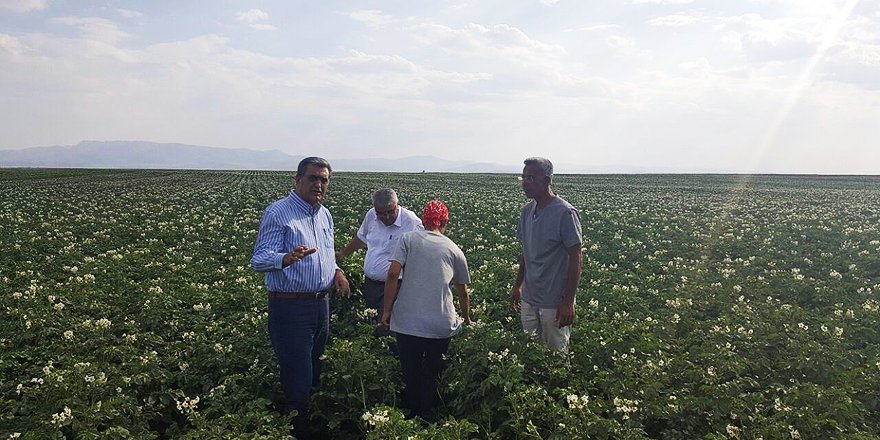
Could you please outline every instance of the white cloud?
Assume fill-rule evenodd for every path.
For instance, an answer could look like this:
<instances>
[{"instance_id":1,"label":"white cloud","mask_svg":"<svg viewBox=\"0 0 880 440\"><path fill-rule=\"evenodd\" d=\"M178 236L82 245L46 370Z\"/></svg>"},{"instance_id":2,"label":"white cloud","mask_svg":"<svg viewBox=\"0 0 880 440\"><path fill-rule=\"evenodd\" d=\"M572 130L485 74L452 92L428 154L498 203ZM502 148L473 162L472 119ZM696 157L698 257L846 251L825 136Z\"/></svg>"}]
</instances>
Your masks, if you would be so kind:
<instances>
[{"instance_id":1,"label":"white cloud","mask_svg":"<svg viewBox=\"0 0 880 440\"><path fill-rule=\"evenodd\" d=\"M250 28L261 31L273 31L277 30L277 27L273 25L262 23L253 23L249 25Z\"/></svg>"},{"instance_id":2,"label":"white cloud","mask_svg":"<svg viewBox=\"0 0 880 440\"><path fill-rule=\"evenodd\" d=\"M48 6L48 0L0 0L0 9L3 9L18 13L22 13L46 9Z\"/></svg>"},{"instance_id":3,"label":"white cloud","mask_svg":"<svg viewBox=\"0 0 880 440\"><path fill-rule=\"evenodd\" d=\"M316 27L333 26L334 37L308 45L284 44L310 32L296 7L272 9L272 22L283 16L282 32L261 36L276 39L270 52L260 52L246 39L209 34L225 29L214 25L236 18L239 29L272 30L268 14L215 8L188 27L186 37L158 33L131 39L127 35L154 29L127 25L148 23L160 16L144 5L144 18L109 8L119 23L100 18L64 17L47 21L24 17L15 32L0 33L0 88L6 105L0 111L0 148L72 143L82 139L140 139L220 146L277 147L298 155L320 146L328 157L403 156L438 148L451 157L505 162L541 149L561 164L596 160L657 167L745 170L759 145L778 152L767 155L758 171L815 172L837 163L823 154L801 153L784 145L803 145L809 151L845 151L856 159L837 169L852 172L877 169L878 154L867 148L880 143L875 121L880 120L880 34L873 8L851 18L827 49L788 117L778 117L795 80L823 43L828 16L818 14L820 0L803 13L793 0L774 0L768 5L708 2L676 9L672 2L643 0L634 15L632 2L611 3L590 14L579 14L577 1L544 8L536 1L525 2L523 14L508 14L502 24L477 1L463 11L450 4L340 13L329 7L306 18ZM775 142L765 142L773 120L784 121ZM570 28L536 25L533 10L543 11L542 22L566 23ZM799 157L813 157L810 168L797 168ZM729 16L732 9L754 13Z\"/></svg>"},{"instance_id":4,"label":"white cloud","mask_svg":"<svg viewBox=\"0 0 880 440\"><path fill-rule=\"evenodd\" d=\"M252 9L247 11L241 11L236 13L236 20L241 22L248 23L249 28L259 31L275 31L279 28L275 26L267 23L261 23L269 18L269 15L265 12L259 9Z\"/></svg>"},{"instance_id":5,"label":"white cloud","mask_svg":"<svg viewBox=\"0 0 880 440\"><path fill-rule=\"evenodd\" d=\"M769 19L756 14L747 14L742 16L726 17L717 17L713 20L719 23L718 29L728 29L723 39L729 46L740 49L750 60L760 62L798 59L808 57L815 54L821 42L824 20L820 17L812 17Z\"/></svg>"},{"instance_id":6,"label":"white cloud","mask_svg":"<svg viewBox=\"0 0 880 440\"><path fill-rule=\"evenodd\" d=\"M138 11L118 8L117 11L120 15L126 18L135 18L142 17L143 13Z\"/></svg>"},{"instance_id":7,"label":"white cloud","mask_svg":"<svg viewBox=\"0 0 880 440\"><path fill-rule=\"evenodd\" d=\"M51 24L72 26L80 30L83 36L89 39L106 43L114 44L119 41L130 36L127 32L120 30L117 24L109 20L98 17L56 17L47 22Z\"/></svg>"},{"instance_id":8,"label":"white cloud","mask_svg":"<svg viewBox=\"0 0 880 440\"><path fill-rule=\"evenodd\" d=\"M539 56L559 56L567 54L565 49L562 45L544 43L529 36L517 28L506 24L499 24L489 27L474 23L470 23L466 27L457 29L434 23L423 23L409 28L416 31L417 38L425 44L436 45L442 50L463 55L493 55L497 57L500 53Z\"/></svg>"},{"instance_id":9,"label":"white cloud","mask_svg":"<svg viewBox=\"0 0 880 440\"><path fill-rule=\"evenodd\" d=\"M654 26L666 26L673 27L686 26L702 20L701 18L693 15L681 14L673 14L671 15L663 16L654 18L647 21L648 24Z\"/></svg>"},{"instance_id":10,"label":"white cloud","mask_svg":"<svg viewBox=\"0 0 880 440\"><path fill-rule=\"evenodd\" d=\"M481 84L481 88L471 91L479 98L508 101L522 99L535 94L556 94L555 87L563 87L566 94L576 94L577 81L562 82L564 78L574 72L567 72L564 66L568 51L561 45L546 43L530 36L514 26L503 24L489 26L473 23L458 29L435 23L420 23L405 28L406 36L420 43L420 54L435 59L434 64L440 64L451 70L487 73L491 73L491 80Z\"/></svg>"},{"instance_id":11,"label":"white cloud","mask_svg":"<svg viewBox=\"0 0 880 440\"><path fill-rule=\"evenodd\" d=\"M253 9L246 11L241 11L236 13L236 20L243 22L251 23L268 20L269 16L267 13L259 9Z\"/></svg>"},{"instance_id":12,"label":"white cloud","mask_svg":"<svg viewBox=\"0 0 880 440\"><path fill-rule=\"evenodd\" d=\"M19 55L25 52L26 48L24 44L17 38L13 36L6 34L0 33L0 49L14 55Z\"/></svg>"},{"instance_id":13,"label":"white cloud","mask_svg":"<svg viewBox=\"0 0 880 440\"><path fill-rule=\"evenodd\" d=\"M687 4L691 3L695 0L633 0L633 4L651 4L664 5Z\"/></svg>"},{"instance_id":14,"label":"white cloud","mask_svg":"<svg viewBox=\"0 0 880 440\"><path fill-rule=\"evenodd\" d=\"M601 24L603 25L585 26L587 27L565 29L564 32L589 32L602 31L620 28L620 25L614 24Z\"/></svg>"},{"instance_id":15,"label":"white cloud","mask_svg":"<svg viewBox=\"0 0 880 440\"><path fill-rule=\"evenodd\" d=\"M679 64L679 68L692 74L704 78L708 77L714 73L714 70L709 61L704 57L703 57L695 61L691 61L685 62Z\"/></svg>"},{"instance_id":16,"label":"white cloud","mask_svg":"<svg viewBox=\"0 0 880 440\"><path fill-rule=\"evenodd\" d=\"M375 27L385 25L392 22L393 18L379 10L357 10L359 11L347 12L340 12L341 15L344 15L349 17L356 21Z\"/></svg>"},{"instance_id":17,"label":"white cloud","mask_svg":"<svg viewBox=\"0 0 880 440\"><path fill-rule=\"evenodd\" d=\"M556 4L561 0L538 0L543 4L549 6L551 6Z\"/></svg>"},{"instance_id":18,"label":"white cloud","mask_svg":"<svg viewBox=\"0 0 880 440\"><path fill-rule=\"evenodd\" d=\"M630 38L618 35L611 35L606 40L606 44L613 49L624 52L629 52L636 47L635 41Z\"/></svg>"}]
</instances>

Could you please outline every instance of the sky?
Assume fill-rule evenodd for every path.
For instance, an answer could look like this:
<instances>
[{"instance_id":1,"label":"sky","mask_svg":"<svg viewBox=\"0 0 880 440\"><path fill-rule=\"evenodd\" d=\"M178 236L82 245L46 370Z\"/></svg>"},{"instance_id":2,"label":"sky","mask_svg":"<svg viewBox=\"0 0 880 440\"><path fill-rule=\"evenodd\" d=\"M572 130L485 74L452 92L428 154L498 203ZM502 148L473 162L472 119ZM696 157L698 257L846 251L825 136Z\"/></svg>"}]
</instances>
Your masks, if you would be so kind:
<instances>
[{"instance_id":1,"label":"sky","mask_svg":"<svg viewBox=\"0 0 880 440\"><path fill-rule=\"evenodd\" d=\"M880 0L630 0L340 1L250 0L176 1L0 0L0 150L77 143L82 140L137 140L267 150L344 159L432 155L446 159L515 164L530 156L549 157L561 171L567 166L632 167L650 171L880 174Z\"/></svg>"}]
</instances>

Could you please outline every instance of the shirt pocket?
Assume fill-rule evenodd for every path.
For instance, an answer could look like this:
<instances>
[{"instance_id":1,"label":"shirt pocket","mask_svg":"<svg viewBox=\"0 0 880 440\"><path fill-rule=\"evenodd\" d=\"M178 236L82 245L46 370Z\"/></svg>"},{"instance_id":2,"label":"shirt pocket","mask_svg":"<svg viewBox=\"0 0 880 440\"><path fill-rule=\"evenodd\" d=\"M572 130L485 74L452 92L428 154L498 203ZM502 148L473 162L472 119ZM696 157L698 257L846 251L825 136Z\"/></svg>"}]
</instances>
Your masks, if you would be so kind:
<instances>
[{"instance_id":1,"label":"shirt pocket","mask_svg":"<svg viewBox=\"0 0 880 440\"><path fill-rule=\"evenodd\" d=\"M284 241L285 252L290 252L297 246L302 245L306 245L305 238L301 231L291 225L289 225L285 228Z\"/></svg>"},{"instance_id":2,"label":"shirt pocket","mask_svg":"<svg viewBox=\"0 0 880 440\"><path fill-rule=\"evenodd\" d=\"M333 249L334 243L334 233L333 228L328 227L324 227L322 230L322 239L324 240L324 244Z\"/></svg>"}]
</instances>

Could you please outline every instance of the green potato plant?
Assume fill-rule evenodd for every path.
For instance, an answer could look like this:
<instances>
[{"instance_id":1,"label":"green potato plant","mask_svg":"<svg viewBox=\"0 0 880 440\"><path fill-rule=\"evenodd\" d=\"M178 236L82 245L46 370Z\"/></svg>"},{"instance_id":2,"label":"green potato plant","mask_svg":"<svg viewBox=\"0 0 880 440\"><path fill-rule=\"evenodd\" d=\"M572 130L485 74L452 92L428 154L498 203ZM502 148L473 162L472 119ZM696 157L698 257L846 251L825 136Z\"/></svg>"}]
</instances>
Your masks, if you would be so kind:
<instances>
[{"instance_id":1,"label":"green potato plant","mask_svg":"<svg viewBox=\"0 0 880 440\"><path fill-rule=\"evenodd\" d=\"M471 272L473 324L452 339L440 388L440 403L435 420L406 419L397 407L403 382L388 339L374 337L375 319L356 292L363 281L361 252L341 262L356 296L334 300L324 372L311 404L317 434L330 438L475 438L740 439L879 438L880 426L880 178L860 176L556 175L553 188L579 210L583 229L583 268L569 353L554 353L530 340L507 305L520 249L515 230L524 197L515 176L499 174L336 173L325 203L334 218L338 248L355 234L376 188L395 187L403 205L417 212L428 200L442 199L450 209L448 236L464 250ZM280 415L281 394L277 364L269 342L263 278L248 267L260 216L266 205L290 192L292 173L256 171L92 170L0 169L0 438L289 438L291 418Z\"/></svg>"}]
</instances>

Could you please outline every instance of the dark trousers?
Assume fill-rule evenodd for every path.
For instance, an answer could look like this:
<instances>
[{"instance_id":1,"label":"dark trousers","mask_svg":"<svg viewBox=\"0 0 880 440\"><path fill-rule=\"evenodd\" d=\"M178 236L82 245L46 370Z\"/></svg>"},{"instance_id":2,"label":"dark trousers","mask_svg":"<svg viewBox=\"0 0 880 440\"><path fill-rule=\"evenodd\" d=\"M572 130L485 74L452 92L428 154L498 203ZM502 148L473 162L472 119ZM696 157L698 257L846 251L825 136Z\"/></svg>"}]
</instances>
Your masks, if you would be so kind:
<instances>
[{"instance_id":1,"label":"dark trousers","mask_svg":"<svg viewBox=\"0 0 880 440\"><path fill-rule=\"evenodd\" d=\"M268 308L268 326L272 345L280 366L280 377L285 399L283 413L287 414L294 410L298 411L297 425L307 425L311 389L318 384L322 363L320 358L324 351L329 332L329 301L325 298L321 300L296 301L281 299L269 299Z\"/></svg>"},{"instance_id":2,"label":"dark trousers","mask_svg":"<svg viewBox=\"0 0 880 440\"><path fill-rule=\"evenodd\" d=\"M384 297L385 281L376 281L365 276L364 282L361 288L362 293L364 296L367 308L372 308L378 310L378 317L381 318L384 308Z\"/></svg>"},{"instance_id":3,"label":"dark trousers","mask_svg":"<svg viewBox=\"0 0 880 440\"><path fill-rule=\"evenodd\" d=\"M404 408L409 409L412 415L428 418L437 402L439 379L445 366L443 355L447 352L451 338L434 339L396 333L397 342L405 386L402 402Z\"/></svg>"},{"instance_id":4,"label":"dark trousers","mask_svg":"<svg viewBox=\"0 0 880 440\"><path fill-rule=\"evenodd\" d=\"M385 282L376 281L365 276L364 282L361 287L361 291L365 299L367 308L371 308L376 309L378 313L375 322L378 323L382 316L384 309L384 298ZM390 336L391 332L387 328L379 326L374 330L374 336ZM396 349L391 347L392 352L395 353Z\"/></svg>"}]
</instances>

